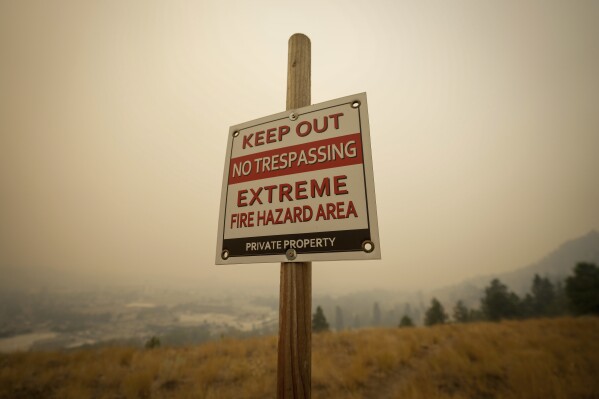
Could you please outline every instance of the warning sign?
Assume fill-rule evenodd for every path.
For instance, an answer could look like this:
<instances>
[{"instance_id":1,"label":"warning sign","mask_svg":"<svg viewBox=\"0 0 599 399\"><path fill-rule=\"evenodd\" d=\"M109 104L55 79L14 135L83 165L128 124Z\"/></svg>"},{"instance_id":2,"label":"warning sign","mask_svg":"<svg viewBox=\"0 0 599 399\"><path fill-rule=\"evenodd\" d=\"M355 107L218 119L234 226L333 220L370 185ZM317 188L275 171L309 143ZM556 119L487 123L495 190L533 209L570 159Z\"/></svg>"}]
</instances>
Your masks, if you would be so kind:
<instances>
[{"instance_id":1,"label":"warning sign","mask_svg":"<svg viewBox=\"0 0 599 399\"><path fill-rule=\"evenodd\" d=\"M366 94L363 93L278 114L230 127L220 209L216 264L355 259L380 259L380 251L367 109Z\"/></svg>"}]
</instances>

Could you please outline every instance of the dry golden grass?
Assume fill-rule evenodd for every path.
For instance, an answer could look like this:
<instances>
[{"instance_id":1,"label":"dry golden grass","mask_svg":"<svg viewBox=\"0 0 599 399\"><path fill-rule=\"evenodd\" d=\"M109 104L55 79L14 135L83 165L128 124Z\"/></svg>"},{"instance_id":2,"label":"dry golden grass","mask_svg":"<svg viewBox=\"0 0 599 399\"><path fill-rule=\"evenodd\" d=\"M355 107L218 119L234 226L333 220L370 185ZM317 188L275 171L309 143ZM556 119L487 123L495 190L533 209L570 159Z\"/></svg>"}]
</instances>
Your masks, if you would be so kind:
<instances>
[{"instance_id":1,"label":"dry golden grass","mask_svg":"<svg viewBox=\"0 0 599 399\"><path fill-rule=\"evenodd\" d=\"M552 399L570 398L591 399L599 396L599 318L554 319L442 326L433 328L377 329L318 334L313 336L312 386L314 398L392 398L410 399L421 398L533 398ZM128 348L108 348L67 352L37 352L0 355L0 398L113 398L194 398L201 399L224 398L271 398L275 396L276 380L276 337L241 340L223 340L194 347L143 350Z\"/></svg>"}]
</instances>

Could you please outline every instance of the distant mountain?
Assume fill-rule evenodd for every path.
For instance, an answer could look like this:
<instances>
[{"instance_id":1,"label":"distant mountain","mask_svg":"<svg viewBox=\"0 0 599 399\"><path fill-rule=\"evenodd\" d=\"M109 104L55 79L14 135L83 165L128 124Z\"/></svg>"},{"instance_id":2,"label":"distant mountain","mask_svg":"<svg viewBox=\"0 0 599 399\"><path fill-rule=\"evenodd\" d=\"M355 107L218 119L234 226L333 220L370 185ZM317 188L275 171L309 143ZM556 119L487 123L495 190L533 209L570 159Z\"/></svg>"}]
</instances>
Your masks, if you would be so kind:
<instances>
[{"instance_id":1,"label":"distant mountain","mask_svg":"<svg viewBox=\"0 0 599 399\"><path fill-rule=\"evenodd\" d=\"M453 306L457 300L461 299L470 306L478 306L484 289L493 278L498 278L512 290L521 296L529 291L534 274L549 278L554 281L561 280L572 274L573 267L579 262L590 262L599 265L599 232L593 230L585 235L564 243L555 250L535 263L509 272L475 277L458 284L446 287L433 291L432 295L436 296L447 305Z\"/></svg>"}]
</instances>

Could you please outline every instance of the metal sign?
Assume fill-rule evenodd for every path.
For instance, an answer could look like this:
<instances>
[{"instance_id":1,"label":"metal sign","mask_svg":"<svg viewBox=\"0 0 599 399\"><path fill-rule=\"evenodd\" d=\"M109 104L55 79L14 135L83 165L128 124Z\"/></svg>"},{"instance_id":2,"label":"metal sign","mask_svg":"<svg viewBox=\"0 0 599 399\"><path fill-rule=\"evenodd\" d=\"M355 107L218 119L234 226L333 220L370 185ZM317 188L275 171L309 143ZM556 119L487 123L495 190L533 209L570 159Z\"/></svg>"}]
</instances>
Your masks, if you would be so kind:
<instances>
[{"instance_id":1,"label":"metal sign","mask_svg":"<svg viewBox=\"0 0 599 399\"><path fill-rule=\"evenodd\" d=\"M277 114L230 127L222 189L216 257L216 264L252 263L326 260L377 259L381 257L378 230L366 94L363 93Z\"/></svg>"}]
</instances>

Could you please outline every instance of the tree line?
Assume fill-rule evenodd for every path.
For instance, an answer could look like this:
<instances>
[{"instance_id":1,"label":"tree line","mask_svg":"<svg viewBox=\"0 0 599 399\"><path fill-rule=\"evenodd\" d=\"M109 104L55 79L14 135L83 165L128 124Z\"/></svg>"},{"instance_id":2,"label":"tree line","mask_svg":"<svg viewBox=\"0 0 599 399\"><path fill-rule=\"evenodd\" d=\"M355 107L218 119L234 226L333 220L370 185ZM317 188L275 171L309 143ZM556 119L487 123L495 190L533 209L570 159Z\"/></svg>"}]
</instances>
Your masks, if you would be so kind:
<instances>
[{"instance_id":1,"label":"tree line","mask_svg":"<svg viewBox=\"0 0 599 399\"><path fill-rule=\"evenodd\" d=\"M581 262L574 267L572 275L566 278L564 282L553 282L547 277L542 277L536 274L532 280L530 292L521 298L497 278L493 279L485 289L478 308L469 308L459 299L453 307L451 319L442 304L437 298L433 298L424 315L424 324L428 326L445 323L451 320L458 323L463 323L479 321L499 321L505 319L521 319L543 317L553 317L572 314L577 315L593 314L599 316L599 269L595 264ZM327 331L330 327L322 309L318 306L312 320L312 327L314 332ZM338 332L344 328L343 312L338 305L335 309L335 323L334 327ZM372 313L372 325L377 326L381 325L381 312L379 304L375 301ZM407 310L398 321L399 327L408 327L416 324Z\"/></svg>"},{"instance_id":2,"label":"tree line","mask_svg":"<svg viewBox=\"0 0 599 399\"><path fill-rule=\"evenodd\" d=\"M553 317L572 314L577 315L593 314L599 316L599 268L593 263L578 263L573 270L573 274L565 279L565 284L558 282L554 284L548 277L541 277L536 274L532 280L531 291L522 298L512 291L497 278L493 279L485 289L483 296L480 300L480 309L468 309L461 300L456 303L453 309L453 321L461 323L477 321L498 321L506 319L521 319L543 317ZM424 324L429 326L446 322L450 319L443 306L437 299L433 298L430 305L425 314Z\"/></svg>"}]
</instances>

